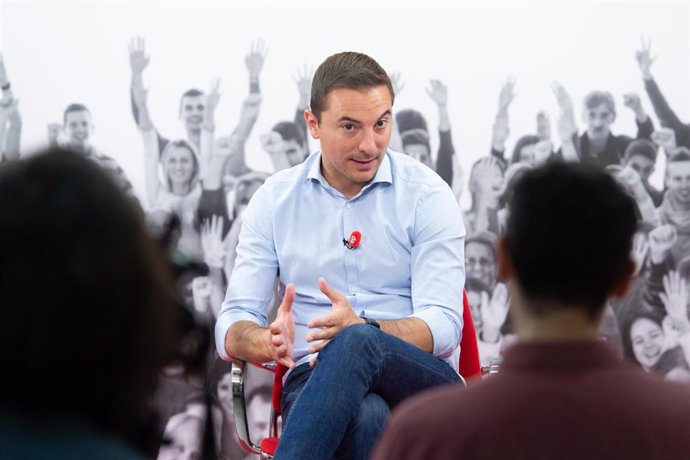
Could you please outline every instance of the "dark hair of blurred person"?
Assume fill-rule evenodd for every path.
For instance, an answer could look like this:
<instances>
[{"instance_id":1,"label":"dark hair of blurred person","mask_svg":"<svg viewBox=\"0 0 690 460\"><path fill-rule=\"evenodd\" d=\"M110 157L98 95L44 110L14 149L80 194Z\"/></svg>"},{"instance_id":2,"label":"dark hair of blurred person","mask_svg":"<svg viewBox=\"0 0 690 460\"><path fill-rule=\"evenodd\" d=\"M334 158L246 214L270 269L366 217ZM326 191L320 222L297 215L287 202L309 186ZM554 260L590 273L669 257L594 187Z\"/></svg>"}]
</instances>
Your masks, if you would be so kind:
<instances>
[{"instance_id":1,"label":"dark hair of blurred person","mask_svg":"<svg viewBox=\"0 0 690 460\"><path fill-rule=\"evenodd\" d=\"M133 203L97 165L73 152L54 148L27 159L3 164L0 170L0 367L0 421L0 443L7 454L35 458L54 458L63 455L70 458L137 458L137 454L115 440L133 440L142 434L149 395L154 388L157 369L169 359L174 346L176 317L170 289L170 273L161 248L146 234L143 218Z\"/></svg>"}]
</instances>

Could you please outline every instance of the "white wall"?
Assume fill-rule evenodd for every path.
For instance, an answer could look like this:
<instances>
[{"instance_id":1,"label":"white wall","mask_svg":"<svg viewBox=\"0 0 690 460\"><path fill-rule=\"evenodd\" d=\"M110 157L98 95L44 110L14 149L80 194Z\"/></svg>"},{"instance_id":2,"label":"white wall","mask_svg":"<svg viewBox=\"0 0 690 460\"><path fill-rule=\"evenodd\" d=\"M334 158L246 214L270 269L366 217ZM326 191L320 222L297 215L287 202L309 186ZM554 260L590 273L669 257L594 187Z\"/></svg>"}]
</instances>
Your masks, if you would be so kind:
<instances>
[{"instance_id":1,"label":"white wall","mask_svg":"<svg viewBox=\"0 0 690 460\"><path fill-rule=\"evenodd\" d=\"M642 35L652 37L654 53L660 55L652 71L680 118L690 122L690 2L439 2L288 2L46 1L3 1L0 14L2 52L24 118L23 147L28 150L45 142L47 123L59 121L65 105L78 100L91 108L96 126L94 143L121 163L140 194L143 190L142 146L130 114L128 91L129 75L127 44L132 35L144 35L152 59L145 75L153 118L161 132L171 137L184 134L176 113L179 95L189 87L207 88L214 77L221 77L224 91L216 121L220 131L230 131L237 120L240 104L248 89L244 58L253 37L264 37L270 52L262 76L263 110L248 146L248 163L256 168L270 170L271 166L257 138L279 120L292 118L298 95L292 78L297 68L305 63L316 66L329 54L348 49L366 52L376 58L389 72L401 71L406 86L396 101L396 109L414 107L424 112L431 126L437 125L435 109L423 90L430 78L439 78L449 86L449 108L457 154L462 156L466 172L473 161L488 152L499 87L509 74L517 78L517 97L511 109L511 136L507 143L509 151L519 135L534 132L534 116L539 109L547 109L555 122L557 107L550 89L551 80L561 80L578 104L589 89L612 90L620 107L614 132L635 134L633 115L622 106L622 92L640 91L645 107L652 112L633 56Z\"/></svg>"}]
</instances>

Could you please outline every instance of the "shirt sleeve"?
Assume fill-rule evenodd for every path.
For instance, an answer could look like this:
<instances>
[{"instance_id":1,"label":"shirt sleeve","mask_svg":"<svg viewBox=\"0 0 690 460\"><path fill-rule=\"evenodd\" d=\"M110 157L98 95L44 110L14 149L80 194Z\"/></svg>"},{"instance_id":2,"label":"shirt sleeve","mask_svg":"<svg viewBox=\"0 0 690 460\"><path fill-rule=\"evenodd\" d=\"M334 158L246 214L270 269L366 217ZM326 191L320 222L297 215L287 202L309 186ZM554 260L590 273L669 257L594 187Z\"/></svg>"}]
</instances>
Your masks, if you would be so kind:
<instances>
[{"instance_id":1,"label":"shirt sleeve","mask_svg":"<svg viewBox=\"0 0 690 460\"><path fill-rule=\"evenodd\" d=\"M242 222L237 249L237 259L229 281L228 289L215 326L216 347L221 358L227 360L232 359L225 347L225 338L230 327L237 321L251 321L263 327L267 327L268 307L272 297L274 284L278 273L278 261L273 236L272 209L269 189L264 185L255 194L241 217Z\"/></svg>"},{"instance_id":2,"label":"shirt sleeve","mask_svg":"<svg viewBox=\"0 0 690 460\"><path fill-rule=\"evenodd\" d=\"M415 238L411 253L413 317L421 319L429 326L433 339L433 354L440 358L450 357L459 344L463 327L462 312L462 292L465 281L464 248L465 229L460 210L451 190L443 183L432 187L418 203L415 219Z\"/></svg>"}]
</instances>

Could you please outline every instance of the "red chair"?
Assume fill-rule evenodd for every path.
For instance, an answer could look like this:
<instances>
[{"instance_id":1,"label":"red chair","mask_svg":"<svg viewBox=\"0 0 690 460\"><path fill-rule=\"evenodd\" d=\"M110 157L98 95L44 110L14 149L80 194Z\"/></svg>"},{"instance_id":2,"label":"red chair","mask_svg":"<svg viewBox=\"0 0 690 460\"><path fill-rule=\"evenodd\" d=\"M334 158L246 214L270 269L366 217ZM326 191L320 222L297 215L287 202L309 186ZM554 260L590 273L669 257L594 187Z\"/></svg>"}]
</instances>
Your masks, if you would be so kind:
<instances>
[{"instance_id":1,"label":"red chair","mask_svg":"<svg viewBox=\"0 0 690 460\"><path fill-rule=\"evenodd\" d=\"M246 363L239 360L233 360L232 369L232 380L233 400L237 434L241 445L247 452L259 455L263 458L271 459L279 443L279 428L278 419L281 413L281 401L283 390L283 377L288 369L280 365L270 364L259 366L275 372L273 391L269 436L261 440L259 445L254 444L250 439L244 392L244 371ZM478 343L467 295L463 289L463 328L461 340L461 353L459 363L459 373L466 381L475 377L482 375L482 369L480 365Z\"/></svg>"}]
</instances>

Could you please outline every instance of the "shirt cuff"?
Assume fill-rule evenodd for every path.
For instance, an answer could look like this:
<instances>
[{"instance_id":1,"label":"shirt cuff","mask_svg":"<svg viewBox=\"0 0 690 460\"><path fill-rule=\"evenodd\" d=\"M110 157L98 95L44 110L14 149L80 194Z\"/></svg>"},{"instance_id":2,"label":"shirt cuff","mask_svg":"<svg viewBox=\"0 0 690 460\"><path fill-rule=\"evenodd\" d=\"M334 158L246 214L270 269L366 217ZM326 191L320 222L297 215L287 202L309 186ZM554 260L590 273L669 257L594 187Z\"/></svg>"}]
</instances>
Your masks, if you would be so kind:
<instances>
[{"instance_id":1,"label":"shirt cuff","mask_svg":"<svg viewBox=\"0 0 690 460\"><path fill-rule=\"evenodd\" d=\"M430 307L415 313L410 317L418 318L425 322L431 331L433 342L433 355L439 358L448 358L459 346L463 324L462 317L452 318L439 307Z\"/></svg>"},{"instance_id":2,"label":"shirt cuff","mask_svg":"<svg viewBox=\"0 0 690 460\"><path fill-rule=\"evenodd\" d=\"M214 331L216 347L218 353L221 358L226 361L231 361L232 357L226 352L226 336L231 326L238 321L251 321L262 327L267 327L257 317L250 313L245 311L234 311L228 310L226 311L222 311L217 320Z\"/></svg>"}]
</instances>

